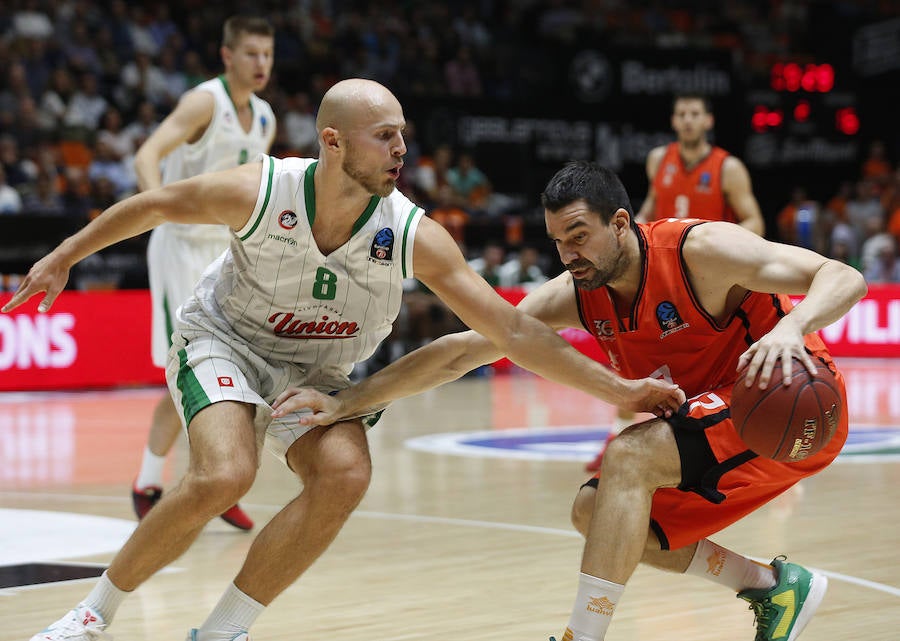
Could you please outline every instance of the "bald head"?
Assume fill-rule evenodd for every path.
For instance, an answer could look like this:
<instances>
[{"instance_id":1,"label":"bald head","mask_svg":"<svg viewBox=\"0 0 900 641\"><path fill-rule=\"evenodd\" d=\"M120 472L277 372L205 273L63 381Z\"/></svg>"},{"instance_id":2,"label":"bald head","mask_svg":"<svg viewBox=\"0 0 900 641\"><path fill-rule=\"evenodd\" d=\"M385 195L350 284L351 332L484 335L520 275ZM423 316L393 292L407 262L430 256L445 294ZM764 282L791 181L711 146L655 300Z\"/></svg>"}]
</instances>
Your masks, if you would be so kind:
<instances>
[{"instance_id":1,"label":"bald head","mask_svg":"<svg viewBox=\"0 0 900 641\"><path fill-rule=\"evenodd\" d=\"M402 113L399 103L394 95L384 86L374 81L356 78L344 80L337 83L326 92L321 102L316 121L316 126L319 133L329 127L339 130L352 130L393 113Z\"/></svg>"}]
</instances>

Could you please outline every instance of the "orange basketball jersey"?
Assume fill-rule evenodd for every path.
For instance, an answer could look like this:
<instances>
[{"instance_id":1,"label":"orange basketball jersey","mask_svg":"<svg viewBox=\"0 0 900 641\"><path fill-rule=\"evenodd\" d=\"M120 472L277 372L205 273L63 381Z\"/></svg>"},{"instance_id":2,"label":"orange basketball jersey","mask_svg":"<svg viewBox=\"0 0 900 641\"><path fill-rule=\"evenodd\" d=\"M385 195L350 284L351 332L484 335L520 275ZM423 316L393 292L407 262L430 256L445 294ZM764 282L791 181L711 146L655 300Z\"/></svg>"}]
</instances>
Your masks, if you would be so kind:
<instances>
[{"instance_id":1,"label":"orange basketball jersey","mask_svg":"<svg viewBox=\"0 0 900 641\"><path fill-rule=\"evenodd\" d=\"M733 384L737 377L736 367L740 354L767 332L793 307L788 296L749 292L730 318L720 324L699 306L684 268L681 248L690 229L704 221L689 219L661 221L638 225L642 263L642 279L633 305L626 318L619 318L607 288L603 287L590 291L575 288L581 321L607 354L614 369L626 378L656 377L678 383L688 397ZM817 333L805 337L807 348L834 369L830 355Z\"/></svg>"},{"instance_id":2,"label":"orange basketball jersey","mask_svg":"<svg viewBox=\"0 0 900 641\"><path fill-rule=\"evenodd\" d=\"M729 153L723 149L714 146L706 157L691 169L686 169L677 143L671 143L667 147L653 180L652 185L656 195L653 218L659 220L671 217L680 218L700 218L706 220L721 220L736 223L736 217L732 209L727 205L722 187L722 166Z\"/></svg>"}]
</instances>

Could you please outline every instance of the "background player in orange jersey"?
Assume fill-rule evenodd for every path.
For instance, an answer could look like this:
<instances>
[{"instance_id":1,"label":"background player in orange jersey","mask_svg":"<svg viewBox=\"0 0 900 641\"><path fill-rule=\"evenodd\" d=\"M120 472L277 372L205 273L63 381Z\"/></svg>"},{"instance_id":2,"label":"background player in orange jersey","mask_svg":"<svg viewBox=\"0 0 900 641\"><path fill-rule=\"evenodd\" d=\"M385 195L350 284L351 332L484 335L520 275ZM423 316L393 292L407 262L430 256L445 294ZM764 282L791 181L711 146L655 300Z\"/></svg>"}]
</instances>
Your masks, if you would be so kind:
<instances>
[{"instance_id":1,"label":"background player in orange jersey","mask_svg":"<svg viewBox=\"0 0 900 641\"><path fill-rule=\"evenodd\" d=\"M707 136L714 126L714 119L708 99L699 95L684 94L674 98L671 124L678 141L651 150L647 158L646 167L650 188L637 216L639 223L666 218L697 218L735 222L761 236L764 234L764 221L758 204L753 194L749 172L740 160L723 149L709 143Z\"/></svg>"},{"instance_id":2,"label":"background player in orange jersey","mask_svg":"<svg viewBox=\"0 0 900 641\"><path fill-rule=\"evenodd\" d=\"M821 602L828 584L825 576L778 557L765 566L709 541L708 537L746 516L805 477L822 470L837 456L847 436L848 420L844 410L833 438L824 449L800 462L782 463L756 456L738 437L728 409L739 366L749 363L748 379L766 388L775 367L782 367L788 385L792 358L797 358L812 372L815 359L834 369L829 353L815 331L840 318L866 293L865 281L856 269L801 248L769 242L733 224L687 219L635 225L626 191L613 172L591 163L573 162L555 174L542 195L546 226L567 271L528 294L519 307L554 328L582 327L590 331L623 376L654 376L678 384L689 398L674 416L634 424L612 441L600 472L579 490L572 509L573 524L586 538L576 602L562 641L602 641L625 585L639 562L670 571L696 576L734 590L756 612L757 641L795 641ZM320 412L300 420L324 425L453 379L502 355L474 331L448 335L408 355L359 384L332 397L308 389L287 391L275 401L276 415L307 406ZM806 295L793 309L787 294Z\"/></svg>"},{"instance_id":3,"label":"background player in orange jersey","mask_svg":"<svg viewBox=\"0 0 900 641\"><path fill-rule=\"evenodd\" d=\"M714 126L714 118L709 101L706 97L694 94L684 94L674 97L671 124L677 136L677 141L651 150L647 157L646 169L650 187L637 216L639 223L666 218L698 218L712 220L734 222L761 236L764 234L764 221L757 201L753 194L749 172L740 160L723 149L709 143L707 136ZM619 407L616 420L608 433L606 443L596 457L584 467L592 472L600 468L605 447L615 435L634 421L635 415Z\"/></svg>"}]
</instances>

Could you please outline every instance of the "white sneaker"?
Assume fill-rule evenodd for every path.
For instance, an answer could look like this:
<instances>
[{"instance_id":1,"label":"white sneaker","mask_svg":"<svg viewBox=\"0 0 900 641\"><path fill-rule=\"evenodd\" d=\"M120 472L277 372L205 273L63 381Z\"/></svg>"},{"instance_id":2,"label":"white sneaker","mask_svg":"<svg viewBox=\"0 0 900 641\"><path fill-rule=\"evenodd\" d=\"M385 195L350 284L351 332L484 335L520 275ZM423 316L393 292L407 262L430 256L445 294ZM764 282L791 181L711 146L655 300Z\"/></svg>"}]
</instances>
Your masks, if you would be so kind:
<instances>
[{"instance_id":1,"label":"white sneaker","mask_svg":"<svg viewBox=\"0 0 900 641\"><path fill-rule=\"evenodd\" d=\"M39 633L33 636L30 641L112 641L112 636L105 632L106 625L101 616L92 609L86 606L80 605L71 610L63 617Z\"/></svg>"},{"instance_id":2,"label":"white sneaker","mask_svg":"<svg viewBox=\"0 0 900 641\"><path fill-rule=\"evenodd\" d=\"M186 641L200 641L199 633L199 629L191 629L186 637ZM230 641L250 641L249 633L245 632L242 632L231 638Z\"/></svg>"}]
</instances>

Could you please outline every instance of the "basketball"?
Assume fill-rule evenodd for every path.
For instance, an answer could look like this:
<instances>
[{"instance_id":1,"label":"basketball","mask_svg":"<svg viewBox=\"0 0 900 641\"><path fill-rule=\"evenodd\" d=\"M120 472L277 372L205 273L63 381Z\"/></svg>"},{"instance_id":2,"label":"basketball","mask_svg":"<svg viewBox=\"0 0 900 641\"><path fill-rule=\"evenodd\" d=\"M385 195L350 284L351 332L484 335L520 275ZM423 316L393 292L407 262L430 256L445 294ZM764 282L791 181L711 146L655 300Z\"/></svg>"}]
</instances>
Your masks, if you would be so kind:
<instances>
[{"instance_id":1,"label":"basketball","mask_svg":"<svg viewBox=\"0 0 900 641\"><path fill-rule=\"evenodd\" d=\"M835 431L841 414L844 410L834 375L822 362L817 363L817 373L813 377L796 357L793 362L791 385L784 387L781 363L776 364L768 388L760 389L756 381L750 388L745 385L745 366L733 388L731 402L731 416L738 434L751 450L761 456L782 462L797 462L820 451L831 439Z\"/></svg>"}]
</instances>

